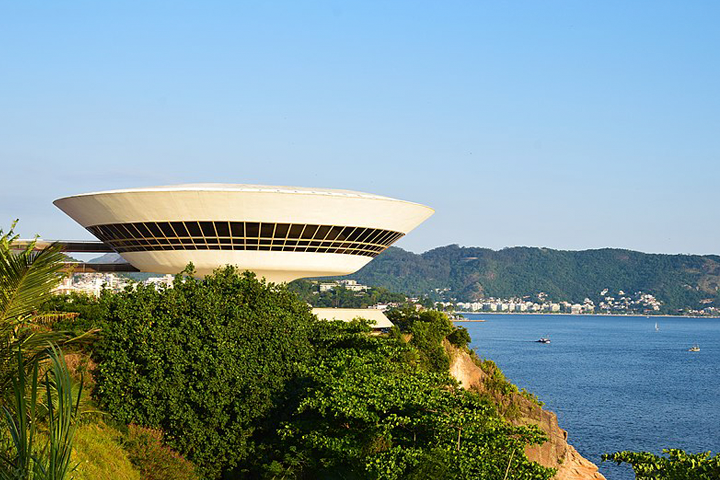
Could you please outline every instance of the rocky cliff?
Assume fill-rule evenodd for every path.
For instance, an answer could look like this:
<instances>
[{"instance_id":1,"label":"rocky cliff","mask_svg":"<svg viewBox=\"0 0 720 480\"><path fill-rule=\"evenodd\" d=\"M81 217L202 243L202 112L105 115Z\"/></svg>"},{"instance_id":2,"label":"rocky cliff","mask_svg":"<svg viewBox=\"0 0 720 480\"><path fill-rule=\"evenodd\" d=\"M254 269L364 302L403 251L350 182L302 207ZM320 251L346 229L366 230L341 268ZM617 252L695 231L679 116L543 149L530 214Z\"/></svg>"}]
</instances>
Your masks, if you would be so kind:
<instances>
[{"instance_id":1,"label":"rocky cliff","mask_svg":"<svg viewBox=\"0 0 720 480\"><path fill-rule=\"evenodd\" d=\"M598 472L597 466L581 456L572 445L567 443L567 432L559 427L556 414L543 410L541 406L517 392L509 391L500 392L492 388L493 373L479 366L477 360L467 353L446 345L451 358L450 372L465 388L474 390L491 395L501 409L505 410L507 419L516 424L523 425L536 424L548 435L548 441L541 445L526 448L526 453L529 459L545 466L558 469L554 480L605 480L604 476Z\"/></svg>"}]
</instances>

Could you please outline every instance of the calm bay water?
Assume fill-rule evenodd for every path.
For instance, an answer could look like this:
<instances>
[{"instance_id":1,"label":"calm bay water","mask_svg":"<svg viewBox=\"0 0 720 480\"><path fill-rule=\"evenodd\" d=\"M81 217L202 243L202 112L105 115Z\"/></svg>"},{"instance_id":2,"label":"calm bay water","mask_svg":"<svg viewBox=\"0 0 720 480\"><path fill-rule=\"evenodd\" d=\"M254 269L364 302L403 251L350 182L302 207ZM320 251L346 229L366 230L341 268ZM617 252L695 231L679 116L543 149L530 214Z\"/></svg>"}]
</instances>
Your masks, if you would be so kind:
<instances>
[{"instance_id":1,"label":"calm bay water","mask_svg":"<svg viewBox=\"0 0 720 480\"><path fill-rule=\"evenodd\" d=\"M600 454L623 450L642 450L660 453L663 448L680 448L692 452L720 450L720 319L660 317L613 317L607 316L464 314L469 319L486 319L483 323L457 323L468 328L472 338L472 347L480 356L495 361L511 382L536 394L557 415L560 426L568 431L570 443L584 456L595 463L609 480L634 479L631 469L600 462ZM553 343L545 345L533 341L548 334ZM687 352L694 343L700 344L700 352ZM659 331L655 332L655 322L659 323Z\"/></svg>"}]
</instances>

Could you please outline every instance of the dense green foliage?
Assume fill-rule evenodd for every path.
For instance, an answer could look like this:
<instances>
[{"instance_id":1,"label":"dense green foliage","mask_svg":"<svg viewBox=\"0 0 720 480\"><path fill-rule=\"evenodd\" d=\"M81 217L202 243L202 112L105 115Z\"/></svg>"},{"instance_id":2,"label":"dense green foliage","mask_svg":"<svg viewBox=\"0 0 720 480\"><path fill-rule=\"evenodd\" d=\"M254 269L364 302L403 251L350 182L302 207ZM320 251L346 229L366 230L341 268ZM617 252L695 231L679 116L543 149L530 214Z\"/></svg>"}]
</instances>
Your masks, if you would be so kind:
<instances>
[{"instance_id":1,"label":"dense green foliage","mask_svg":"<svg viewBox=\"0 0 720 480\"><path fill-rule=\"evenodd\" d=\"M662 452L667 456L658 456L648 452L619 452L603 456L603 461L611 461L619 464L626 463L632 466L637 480L717 480L720 476L720 455L711 456L710 452L690 454L678 449L668 449Z\"/></svg>"},{"instance_id":2,"label":"dense green foliage","mask_svg":"<svg viewBox=\"0 0 720 480\"><path fill-rule=\"evenodd\" d=\"M73 318L65 318L59 314L51 326L54 330L69 331L76 335L88 331L101 327L101 321L106 318L109 301L105 298L113 295L108 289L101 291L101 301L89 294L73 292L68 294L58 295L54 295L42 305L41 311L45 316L49 313L72 312L80 315Z\"/></svg>"},{"instance_id":3,"label":"dense green foliage","mask_svg":"<svg viewBox=\"0 0 720 480\"><path fill-rule=\"evenodd\" d=\"M453 331L447 336L447 340L454 346L458 348L463 348L467 347L471 343L471 339L470 335L468 331L465 327L459 326L460 327L455 327Z\"/></svg>"},{"instance_id":4,"label":"dense green foliage","mask_svg":"<svg viewBox=\"0 0 720 480\"><path fill-rule=\"evenodd\" d=\"M481 248L469 248L453 245L434 249L419 255L394 247L387 250L352 277L365 284L380 286L409 295L428 294L437 298L436 289L450 289L447 295L463 302L489 296L502 298L547 293L550 299L581 302L586 296L597 303L601 291L606 288L616 291L652 293L665 303L667 313L689 307L698 309L700 300L714 300L709 305L720 306L720 257L716 256L646 254L627 250L607 249L580 251L561 251L542 248L515 247L497 251Z\"/></svg>"},{"instance_id":5,"label":"dense green foliage","mask_svg":"<svg viewBox=\"0 0 720 480\"><path fill-rule=\"evenodd\" d=\"M458 330L444 313L432 310L417 311L413 306L405 306L405 307L388 311L387 316L397 327L402 332L410 335L410 344L416 348L424 365L433 372L447 372L450 364L450 360L443 345L443 341Z\"/></svg>"},{"instance_id":6,"label":"dense green foliage","mask_svg":"<svg viewBox=\"0 0 720 480\"><path fill-rule=\"evenodd\" d=\"M370 337L368 327L361 324L330 324L317 340L322 360L306 366L303 371L305 386L298 406L291 418L281 424L280 439L285 456L269 465L268 472L301 478L404 479L503 479L544 479L552 477L553 471L527 461L523 450L525 445L543 442L544 436L538 429L512 426L499 416L494 405L473 392L459 388L447 372L428 371L416 349L399 338Z\"/></svg>"},{"instance_id":7,"label":"dense green foliage","mask_svg":"<svg viewBox=\"0 0 720 480\"><path fill-rule=\"evenodd\" d=\"M293 291L304 301L315 307L350 308L365 308L379 303L383 304L394 303L403 303L407 301L406 296L402 294L392 292L385 288L381 287L370 287L365 291L353 291L339 285L331 290L320 292L318 283L307 280L301 279L291 282L288 286L289 290Z\"/></svg>"},{"instance_id":8,"label":"dense green foliage","mask_svg":"<svg viewBox=\"0 0 720 480\"><path fill-rule=\"evenodd\" d=\"M173 288L157 291L152 287L141 286L117 295L107 295L100 300L108 304L103 339L98 348L97 394L103 407L122 422L162 428L166 433L168 443L200 466L207 477L215 477L247 460L263 433L264 422L270 411L282 402L286 382L296 374L296 365L306 362L310 353L310 328L315 321L306 305L284 289L268 286L256 281L253 274L238 275L229 267L204 281L178 277Z\"/></svg>"},{"instance_id":9,"label":"dense green foliage","mask_svg":"<svg viewBox=\"0 0 720 480\"><path fill-rule=\"evenodd\" d=\"M162 429L166 443L194 462L203 478L397 478L499 478L536 479L548 479L553 472L527 460L523 445L544 441L538 429L508 425L490 400L459 388L449 375L442 341L456 331L443 313L406 311L403 327L409 329L409 343L403 335L372 336L365 323L320 322L309 313L309 307L283 286L266 285L247 273L239 275L230 267L200 281L179 276L171 290L139 286L119 294L104 294L98 299L63 297L73 303L52 305L59 310L81 306L84 313L77 321L104 327L95 357L98 362L96 395L105 409L121 422ZM83 315L102 315L101 320L82 319Z\"/></svg>"}]
</instances>

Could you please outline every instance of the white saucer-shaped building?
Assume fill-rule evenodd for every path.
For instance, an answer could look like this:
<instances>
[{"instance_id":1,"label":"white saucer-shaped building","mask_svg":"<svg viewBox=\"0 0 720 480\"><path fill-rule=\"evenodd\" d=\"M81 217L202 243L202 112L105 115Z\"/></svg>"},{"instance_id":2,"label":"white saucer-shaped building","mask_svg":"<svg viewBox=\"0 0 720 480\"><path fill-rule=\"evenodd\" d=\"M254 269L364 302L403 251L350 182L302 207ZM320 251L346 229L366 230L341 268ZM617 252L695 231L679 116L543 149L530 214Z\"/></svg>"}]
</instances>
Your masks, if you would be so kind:
<instances>
[{"instance_id":1,"label":"white saucer-shaped building","mask_svg":"<svg viewBox=\"0 0 720 480\"><path fill-rule=\"evenodd\" d=\"M192 261L199 276L203 276L224 265L234 265L275 283L306 277L346 275L355 272L435 212L430 208L419 204L371 194L343 190L231 184L191 184L108 191L71 196L56 200L54 204L142 272L176 274Z\"/></svg>"}]
</instances>

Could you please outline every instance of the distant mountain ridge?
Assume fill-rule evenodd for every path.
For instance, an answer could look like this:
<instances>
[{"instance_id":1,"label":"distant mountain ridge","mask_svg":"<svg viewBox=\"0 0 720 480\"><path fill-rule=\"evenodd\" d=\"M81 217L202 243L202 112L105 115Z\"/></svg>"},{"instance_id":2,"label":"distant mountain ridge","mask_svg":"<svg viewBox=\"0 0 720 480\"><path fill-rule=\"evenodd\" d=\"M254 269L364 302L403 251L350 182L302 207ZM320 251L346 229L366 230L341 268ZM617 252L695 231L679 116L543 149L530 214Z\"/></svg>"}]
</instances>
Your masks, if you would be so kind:
<instances>
[{"instance_id":1,"label":"distant mountain ridge","mask_svg":"<svg viewBox=\"0 0 720 480\"><path fill-rule=\"evenodd\" d=\"M427 295L436 300L453 298L457 301L472 301L489 297L504 298L532 296L544 291L550 300L580 302L590 297L597 305L601 299L600 292L607 288L613 294L621 290L630 293L640 291L652 294L664 303L663 313L676 313L680 309L701 309L709 306L720 307L720 256L648 254L624 249L605 249L578 251L566 251L532 247L513 247L495 251L487 248L448 245L418 255L393 246L350 277L362 283L413 296ZM89 261L92 263L117 263L125 261L118 254L107 254Z\"/></svg>"},{"instance_id":2,"label":"distant mountain ridge","mask_svg":"<svg viewBox=\"0 0 720 480\"><path fill-rule=\"evenodd\" d=\"M720 306L720 256L650 254L620 249L605 249L578 251L567 251L529 247L513 247L496 251L485 248L448 245L418 255L393 246L351 277L365 284L383 287L410 295L429 295L437 299L443 289L450 289L441 296L454 298L458 301L473 301L485 297L507 298L525 296L545 292L551 300L581 302L587 297L598 303L602 290L633 292L640 291L654 295L665 304L664 311L671 312L681 309Z\"/></svg>"},{"instance_id":3,"label":"distant mountain ridge","mask_svg":"<svg viewBox=\"0 0 720 480\"><path fill-rule=\"evenodd\" d=\"M108 264L127 263L127 261L117 253L107 253L89 260L87 263L94 264Z\"/></svg>"}]
</instances>

